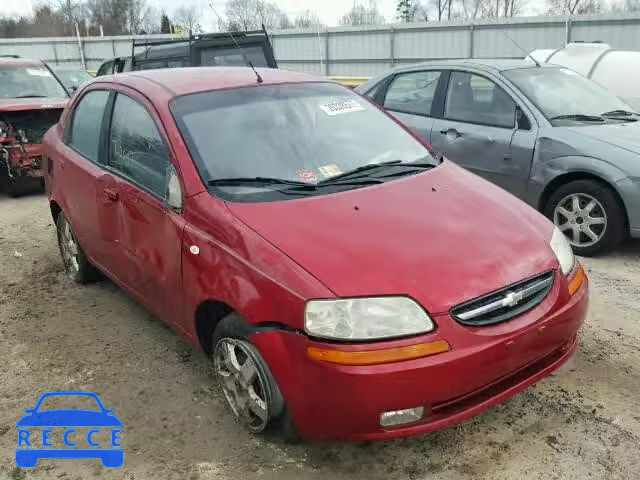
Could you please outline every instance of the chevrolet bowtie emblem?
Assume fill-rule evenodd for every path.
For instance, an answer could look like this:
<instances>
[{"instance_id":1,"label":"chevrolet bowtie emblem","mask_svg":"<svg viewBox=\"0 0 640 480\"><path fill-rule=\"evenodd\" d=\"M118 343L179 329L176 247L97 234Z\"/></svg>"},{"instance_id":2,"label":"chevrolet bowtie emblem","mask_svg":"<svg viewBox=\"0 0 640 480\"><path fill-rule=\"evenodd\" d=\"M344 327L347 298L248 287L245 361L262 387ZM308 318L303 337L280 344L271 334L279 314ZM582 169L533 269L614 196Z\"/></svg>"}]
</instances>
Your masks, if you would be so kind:
<instances>
[{"instance_id":1,"label":"chevrolet bowtie emblem","mask_svg":"<svg viewBox=\"0 0 640 480\"><path fill-rule=\"evenodd\" d=\"M513 307L517 305L524 297L524 296L523 292L509 292L502 301L502 305L504 306Z\"/></svg>"}]
</instances>

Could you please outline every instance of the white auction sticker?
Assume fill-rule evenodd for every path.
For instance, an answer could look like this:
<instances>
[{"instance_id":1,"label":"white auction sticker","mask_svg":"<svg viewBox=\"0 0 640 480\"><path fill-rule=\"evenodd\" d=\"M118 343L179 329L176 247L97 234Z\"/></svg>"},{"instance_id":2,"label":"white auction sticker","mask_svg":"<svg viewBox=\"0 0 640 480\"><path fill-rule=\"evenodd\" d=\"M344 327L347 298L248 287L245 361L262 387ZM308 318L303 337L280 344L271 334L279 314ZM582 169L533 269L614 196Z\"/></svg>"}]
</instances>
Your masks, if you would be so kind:
<instances>
[{"instance_id":1,"label":"white auction sticker","mask_svg":"<svg viewBox=\"0 0 640 480\"><path fill-rule=\"evenodd\" d=\"M364 111L366 109L361 104L354 100L349 99L349 100L336 101L323 104L320 105L320 108L326 113L331 116L348 113L360 111Z\"/></svg>"},{"instance_id":2,"label":"white auction sticker","mask_svg":"<svg viewBox=\"0 0 640 480\"><path fill-rule=\"evenodd\" d=\"M52 75L51 74L48 70L44 69L35 69L27 68L26 70L29 75L34 76L50 77Z\"/></svg>"}]
</instances>

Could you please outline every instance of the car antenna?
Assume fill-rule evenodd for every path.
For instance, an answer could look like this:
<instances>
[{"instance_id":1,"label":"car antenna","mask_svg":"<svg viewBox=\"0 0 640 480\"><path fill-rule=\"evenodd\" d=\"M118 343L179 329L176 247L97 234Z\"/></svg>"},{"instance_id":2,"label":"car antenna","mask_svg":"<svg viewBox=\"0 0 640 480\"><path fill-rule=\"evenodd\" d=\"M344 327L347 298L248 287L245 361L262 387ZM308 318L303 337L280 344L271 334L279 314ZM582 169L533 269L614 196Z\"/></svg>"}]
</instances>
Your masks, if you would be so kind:
<instances>
[{"instance_id":1,"label":"car antenna","mask_svg":"<svg viewBox=\"0 0 640 480\"><path fill-rule=\"evenodd\" d=\"M264 83L262 78L246 55L244 51L240 46L233 35L231 31L227 32L237 48L239 49L243 57L248 65L253 71L256 76L258 84ZM216 10L214 6L212 0L208 4L222 25L222 19Z\"/></svg>"},{"instance_id":2,"label":"car antenna","mask_svg":"<svg viewBox=\"0 0 640 480\"><path fill-rule=\"evenodd\" d=\"M539 62L529 53L523 48L509 35L503 30L500 31L517 47L517 48L525 54L525 58L529 57L535 64L539 69L541 66Z\"/></svg>"}]
</instances>

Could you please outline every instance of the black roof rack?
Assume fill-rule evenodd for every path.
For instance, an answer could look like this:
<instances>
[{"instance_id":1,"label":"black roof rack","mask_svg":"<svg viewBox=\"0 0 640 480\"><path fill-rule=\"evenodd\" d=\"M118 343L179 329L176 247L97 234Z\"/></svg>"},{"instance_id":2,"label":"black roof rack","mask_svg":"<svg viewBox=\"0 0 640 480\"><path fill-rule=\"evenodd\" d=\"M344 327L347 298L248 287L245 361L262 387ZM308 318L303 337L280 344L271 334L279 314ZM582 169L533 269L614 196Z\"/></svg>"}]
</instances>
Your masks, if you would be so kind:
<instances>
[{"instance_id":1,"label":"black roof rack","mask_svg":"<svg viewBox=\"0 0 640 480\"><path fill-rule=\"evenodd\" d=\"M226 39L233 38L240 41L248 38L252 36L264 36L268 41L269 39L264 23L261 29L257 30L237 32L226 32L195 34L190 34L188 38L181 38L161 40L151 39L132 39L131 56L131 67L133 70L136 60L136 47L147 47L144 53L144 59L147 59L151 47L167 45L175 45L183 43L188 43L188 58L193 59L192 48L195 42Z\"/></svg>"}]
</instances>

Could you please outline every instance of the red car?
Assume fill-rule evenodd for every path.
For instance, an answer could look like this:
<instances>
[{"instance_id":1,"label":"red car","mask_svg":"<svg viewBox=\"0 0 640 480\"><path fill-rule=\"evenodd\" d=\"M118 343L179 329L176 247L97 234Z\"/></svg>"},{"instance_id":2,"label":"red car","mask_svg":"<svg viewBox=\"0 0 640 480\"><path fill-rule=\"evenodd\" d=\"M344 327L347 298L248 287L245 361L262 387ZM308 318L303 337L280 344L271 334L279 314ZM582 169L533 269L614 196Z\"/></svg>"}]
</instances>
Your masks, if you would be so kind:
<instances>
[{"instance_id":1,"label":"red car","mask_svg":"<svg viewBox=\"0 0 640 480\"><path fill-rule=\"evenodd\" d=\"M68 92L42 61L10 57L0 57L0 183L4 183L9 193L14 196L24 192L36 185L41 187L43 173L41 154L41 141L46 131L57 122L68 99Z\"/></svg>"},{"instance_id":2,"label":"red car","mask_svg":"<svg viewBox=\"0 0 640 480\"><path fill-rule=\"evenodd\" d=\"M391 117L349 89L323 79L279 70L238 68L195 68L145 71L101 77L81 88L45 139L47 189L66 271L79 282L90 280L96 267L212 358L221 389L233 413L250 431L261 432L270 427L307 438L359 440L389 438L423 433L465 420L504 400L553 372L573 354L587 307L587 280L564 237L548 220L516 198L437 155Z\"/></svg>"}]
</instances>

